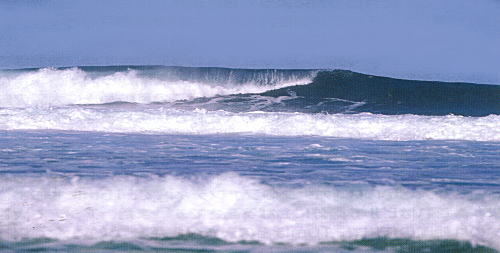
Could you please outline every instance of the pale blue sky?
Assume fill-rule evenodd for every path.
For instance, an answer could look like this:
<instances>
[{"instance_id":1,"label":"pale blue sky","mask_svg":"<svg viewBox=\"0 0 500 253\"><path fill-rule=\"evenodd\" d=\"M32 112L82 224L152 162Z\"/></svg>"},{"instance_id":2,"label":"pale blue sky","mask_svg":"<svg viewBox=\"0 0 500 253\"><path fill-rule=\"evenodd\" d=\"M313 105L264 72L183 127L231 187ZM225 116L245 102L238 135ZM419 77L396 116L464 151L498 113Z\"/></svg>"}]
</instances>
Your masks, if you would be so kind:
<instances>
[{"instance_id":1,"label":"pale blue sky","mask_svg":"<svg viewBox=\"0 0 500 253\"><path fill-rule=\"evenodd\" d=\"M341 68L375 74L407 78L470 81L500 84L500 0L417 0L413 1L397 0L375 1L367 0L311 1L293 0L287 1L187 0L169 1L59 0L0 0L0 68L89 65L152 64L192 66L213 66L259 68Z\"/></svg>"}]
</instances>

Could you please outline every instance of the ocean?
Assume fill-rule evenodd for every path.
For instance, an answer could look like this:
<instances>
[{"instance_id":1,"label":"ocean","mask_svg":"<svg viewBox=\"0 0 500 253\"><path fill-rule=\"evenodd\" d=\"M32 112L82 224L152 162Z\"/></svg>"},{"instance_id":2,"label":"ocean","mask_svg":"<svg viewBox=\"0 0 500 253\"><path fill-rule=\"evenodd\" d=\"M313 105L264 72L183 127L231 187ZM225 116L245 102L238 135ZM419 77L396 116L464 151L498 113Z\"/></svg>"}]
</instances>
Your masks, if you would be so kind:
<instances>
[{"instance_id":1,"label":"ocean","mask_svg":"<svg viewBox=\"0 0 500 253\"><path fill-rule=\"evenodd\" d=\"M313 69L236 69L208 67L122 66L0 70L0 252L500 252L500 85L405 80L364 74L345 70Z\"/></svg>"}]
</instances>

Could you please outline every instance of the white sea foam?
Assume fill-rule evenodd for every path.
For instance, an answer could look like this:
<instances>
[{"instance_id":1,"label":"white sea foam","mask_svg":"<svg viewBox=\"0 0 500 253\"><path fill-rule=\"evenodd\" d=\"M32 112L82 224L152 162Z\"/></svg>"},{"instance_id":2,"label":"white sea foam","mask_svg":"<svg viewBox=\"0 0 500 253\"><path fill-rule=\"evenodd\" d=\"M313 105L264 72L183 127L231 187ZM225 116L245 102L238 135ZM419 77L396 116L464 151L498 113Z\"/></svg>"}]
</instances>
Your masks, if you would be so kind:
<instances>
[{"instance_id":1,"label":"white sea foam","mask_svg":"<svg viewBox=\"0 0 500 253\"><path fill-rule=\"evenodd\" d=\"M199 110L189 111L169 109L161 107L137 110L119 108L110 108L67 107L44 109L40 108L8 109L0 109L0 130L31 129L35 130L44 129L84 131L121 132L161 133L170 134L218 134L241 133L286 136L306 136L310 135L349 138L358 138L382 140L425 140L429 139L450 140L500 141L500 115L493 115L482 117L443 116L393 115L361 114L335 114L331 115L315 114L266 112L234 113L222 111L211 111Z\"/></svg>"},{"instance_id":2,"label":"white sea foam","mask_svg":"<svg viewBox=\"0 0 500 253\"><path fill-rule=\"evenodd\" d=\"M101 179L61 178L45 176L33 178L16 176L0 178L0 238L4 240L45 237L67 240L71 239L96 240L126 239L144 237L160 237L191 233L213 236L229 241L256 240L266 243L282 242L295 244L300 243L314 244L323 241L339 241L378 237L382 236L423 240L434 239L448 239L465 240L500 249L500 196L475 193L464 195L389 187L378 187L366 189L345 189L310 186L299 188L283 188L264 185L252 179L230 173L203 179L184 179L170 176L146 178L130 177L114 177Z\"/></svg>"},{"instance_id":3,"label":"white sea foam","mask_svg":"<svg viewBox=\"0 0 500 253\"><path fill-rule=\"evenodd\" d=\"M266 85L253 83L233 84L215 84L185 81L171 81L145 77L132 70L125 72L116 72L112 74L96 77L92 77L88 73L76 68L61 70L47 68L36 71L13 75L0 75L0 107L42 107L75 104L99 104L120 101L128 102L145 103L171 101L201 97L209 97L217 95L223 95L245 93L259 93L268 90L293 85L310 83L311 79L290 80Z\"/></svg>"}]
</instances>

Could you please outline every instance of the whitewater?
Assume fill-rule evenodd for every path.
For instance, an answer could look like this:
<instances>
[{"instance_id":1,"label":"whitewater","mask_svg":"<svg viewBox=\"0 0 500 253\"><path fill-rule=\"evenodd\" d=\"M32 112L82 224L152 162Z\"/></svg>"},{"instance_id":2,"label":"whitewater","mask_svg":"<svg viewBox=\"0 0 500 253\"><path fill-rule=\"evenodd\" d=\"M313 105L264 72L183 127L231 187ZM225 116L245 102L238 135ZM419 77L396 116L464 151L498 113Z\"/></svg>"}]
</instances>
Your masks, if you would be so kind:
<instances>
[{"instance_id":1,"label":"whitewater","mask_svg":"<svg viewBox=\"0 0 500 253\"><path fill-rule=\"evenodd\" d=\"M146 103L171 101L240 93L260 93L271 88L278 88L291 85L310 82L306 77L298 78L292 76L288 79L281 80L277 77L273 77L272 73L263 80L256 79L243 84L241 80L232 81L230 75L225 82L214 83L216 80L185 80L166 77L164 78L140 76L135 69L131 69L121 72L117 72L102 76L94 76L78 68L60 69L47 68L20 74L0 76L0 86L3 91L0 95L0 107L41 107L58 106L72 104L100 104L121 101L135 103Z\"/></svg>"},{"instance_id":2,"label":"whitewater","mask_svg":"<svg viewBox=\"0 0 500 253\"><path fill-rule=\"evenodd\" d=\"M40 251L45 252L155 252L159 251L214 252L444 252L498 252L500 248L500 164L498 158L500 143L500 85L409 80L368 75L344 70L314 69L246 69L150 66L77 67L0 70L0 252Z\"/></svg>"}]
</instances>

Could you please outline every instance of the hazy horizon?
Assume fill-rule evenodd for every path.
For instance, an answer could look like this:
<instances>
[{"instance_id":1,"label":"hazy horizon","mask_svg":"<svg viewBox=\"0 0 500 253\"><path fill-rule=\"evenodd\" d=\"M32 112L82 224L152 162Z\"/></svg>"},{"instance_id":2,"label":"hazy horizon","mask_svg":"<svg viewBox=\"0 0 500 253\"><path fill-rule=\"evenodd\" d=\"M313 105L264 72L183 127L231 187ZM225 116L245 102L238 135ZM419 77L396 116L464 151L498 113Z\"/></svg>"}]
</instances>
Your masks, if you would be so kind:
<instances>
[{"instance_id":1,"label":"hazy horizon","mask_svg":"<svg viewBox=\"0 0 500 253\"><path fill-rule=\"evenodd\" d=\"M500 84L500 32L500 2L491 0L477 1L386 1L380 2L346 1L150 1L146 3L139 1L72 1L48 0L44 1L2 1L0 7L0 69L11 69L35 67L122 65L152 65L244 68L345 69L370 74L412 79L474 82Z\"/></svg>"}]
</instances>

